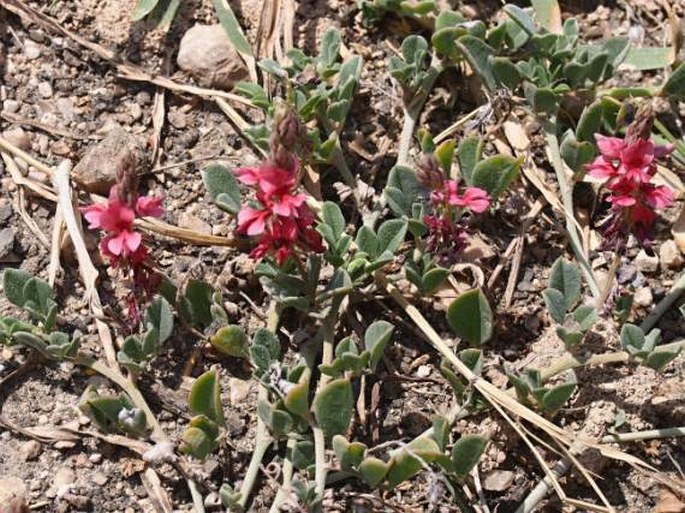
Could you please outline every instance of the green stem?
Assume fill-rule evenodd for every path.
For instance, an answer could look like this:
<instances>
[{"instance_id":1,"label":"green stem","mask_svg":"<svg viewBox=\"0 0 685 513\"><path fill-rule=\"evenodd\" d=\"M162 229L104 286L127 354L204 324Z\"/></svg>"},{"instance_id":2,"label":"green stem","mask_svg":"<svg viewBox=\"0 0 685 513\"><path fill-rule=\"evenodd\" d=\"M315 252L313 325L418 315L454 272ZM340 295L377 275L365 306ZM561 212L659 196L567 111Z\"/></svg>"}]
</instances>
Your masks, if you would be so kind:
<instances>
[{"instance_id":1,"label":"green stem","mask_svg":"<svg viewBox=\"0 0 685 513\"><path fill-rule=\"evenodd\" d=\"M281 511L280 507L291 492L291 487L293 472L293 467L292 458L287 456L283 462L282 473L283 477L281 486L278 491L276 496L269 510L269 513L277 513ZM296 445L297 441L294 437L290 437L287 442L286 449L286 454L291 454Z\"/></svg>"},{"instance_id":2,"label":"green stem","mask_svg":"<svg viewBox=\"0 0 685 513\"><path fill-rule=\"evenodd\" d=\"M551 163L556 174L565 212L566 226L571 247L585 275L593 297L597 299L601 296L601 291L584 250L581 241L579 231L576 226L577 222L574 215L572 191L567 179L563 161L561 156L559 144L556 134L556 126L552 120L544 122L546 140L551 156Z\"/></svg>"},{"instance_id":3,"label":"green stem","mask_svg":"<svg viewBox=\"0 0 685 513\"><path fill-rule=\"evenodd\" d=\"M240 489L238 503L243 507L245 507L256 481L265 454L272 441L271 436L266 426L258 415L255 443L255 447L244 479ZM280 312L275 301L271 303L266 329L274 333L276 332L280 318ZM263 401L268 401L268 391L266 387L260 386L258 394L258 404Z\"/></svg>"},{"instance_id":4,"label":"green stem","mask_svg":"<svg viewBox=\"0 0 685 513\"><path fill-rule=\"evenodd\" d=\"M568 370L583 366L628 362L634 358L629 353L622 351L609 353L589 356L585 358L568 354L556 361L551 365L540 371L542 380L546 381L555 376ZM680 350L685 348L685 339L680 339L671 343L658 346L653 350L656 352L671 352Z\"/></svg>"},{"instance_id":5,"label":"green stem","mask_svg":"<svg viewBox=\"0 0 685 513\"><path fill-rule=\"evenodd\" d=\"M327 470L325 459L325 437L322 429L317 425L313 425L312 430L313 430L315 450L315 490L318 497L323 498L326 482ZM330 365L333 359L334 349L334 341L335 333L334 329L337 316L337 312L332 315L334 319L327 319L323 327L323 342L322 365ZM327 384L331 377L325 374L321 374L317 388L317 392L321 391Z\"/></svg>"},{"instance_id":6,"label":"green stem","mask_svg":"<svg viewBox=\"0 0 685 513\"><path fill-rule=\"evenodd\" d=\"M666 428L635 432L610 434L603 437L602 440L603 443L620 442L626 442L664 438L672 438L685 436L685 427L674 427L672 428Z\"/></svg>"},{"instance_id":7,"label":"green stem","mask_svg":"<svg viewBox=\"0 0 685 513\"><path fill-rule=\"evenodd\" d=\"M151 439L157 442L167 441L166 436L161 427L154 414L149 407L145 399L136 386L130 381L123 376L120 372L89 356L78 354L73 361L76 364L90 369L105 377L123 389L137 407L143 411L146 417L147 422L152 428L152 432Z\"/></svg>"}]
</instances>

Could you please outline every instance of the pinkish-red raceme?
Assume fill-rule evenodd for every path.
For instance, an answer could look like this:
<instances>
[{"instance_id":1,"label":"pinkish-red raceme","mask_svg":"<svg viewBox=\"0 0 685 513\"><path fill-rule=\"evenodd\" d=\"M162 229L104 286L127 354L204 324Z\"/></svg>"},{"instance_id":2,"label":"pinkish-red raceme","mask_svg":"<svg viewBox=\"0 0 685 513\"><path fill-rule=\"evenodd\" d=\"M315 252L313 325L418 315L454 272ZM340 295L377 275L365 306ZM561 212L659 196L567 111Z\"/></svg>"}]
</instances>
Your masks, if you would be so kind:
<instances>
[{"instance_id":1,"label":"pinkish-red raceme","mask_svg":"<svg viewBox=\"0 0 685 513\"><path fill-rule=\"evenodd\" d=\"M600 156L587 166L588 174L601 180L609 192L606 199L612 206L610 215L604 224L605 246L617 248L624 245L629 234L633 234L641 245L649 245L652 237L653 226L657 217L656 210L670 205L673 201L673 192L666 186L653 184L652 180L656 172L656 159L666 156L673 150L673 146L657 146L650 140L638 138L631 141L614 137L607 137L597 134L596 139Z\"/></svg>"},{"instance_id":2,"label":"pinkish-red raceme","mask_svg":"<svg viewBox=\"0 0 685 513\"><path fill-rule=\"evenodd\" d=\"M428 229L427 250L436 257L441 265L450 265L456 262L464 248L468 237L467 226L462 219L463 210L468 209L475 213L482 213L490 206L490 198L487 192L477 187L466 187L460 196L458 189L458 183L454 180L443 180L441 185L431 191L430 197L432 208L432 214L424 216L424 222ZM434 186L438 183L434 180L430 185Z\"/></svg>"},{"instance_id":3,"label":"pinkish-red raceme","mask_svg":"<svg viewBox=\"0 0 685 513\"><path fill-rule=\"evenodd\" d=\"M293 155L294 163L291 169L284 169L270 161L266 161L256 167L241 168L234 171L239 181L256 189L256 198L259 204L257 208L246 205L240 209L237 219L238 225L236 231L239 234L259 237L258 246L250 253L253 258L260 259L266 256L273 256L279 265L283 265L290 256L296 255L298 251L324 252L321 236L314 229L315 216L306 203L306 194L296 192L297 183L296 176L299 165Z\"/></svg>"},{"instance_id":4,"label":"pinkish-red raceme","mask_svg":"<svg viewBox=\"0 0 685 513\"><path fill-rule=\"evenodd\" d=\"M107 203L90 205L81 209L90 229L100 229L106 233L100 243L100 251L109 261L112 266L130 273L134 286L127 299L127 311L131 332L139 325L141 318L140 300L149 298L157 289L160 283L160 276L149 266L149 250L145 245L141 233L135 230L133 224L136 217L161 217L164 212L161 197L147 196L138 196L135 190L123 191L118 184L111 188Z\"/></svg>"}]
</instances>

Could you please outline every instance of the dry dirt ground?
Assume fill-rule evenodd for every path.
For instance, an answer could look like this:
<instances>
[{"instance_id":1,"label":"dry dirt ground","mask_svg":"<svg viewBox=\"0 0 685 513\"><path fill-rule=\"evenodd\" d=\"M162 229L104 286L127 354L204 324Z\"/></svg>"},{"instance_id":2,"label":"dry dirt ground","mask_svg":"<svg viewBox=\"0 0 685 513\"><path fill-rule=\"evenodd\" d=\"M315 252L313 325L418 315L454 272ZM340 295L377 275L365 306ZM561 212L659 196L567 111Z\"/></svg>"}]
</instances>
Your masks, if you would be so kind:
<instances>
[{"instance_id":1,"label":"dry dirt ground","mask_svg":"<svg viewBox=\"0 0 685 513\"><path fill-rule=\"evenodd\" d=\"M77 162L88 148L117 124L144 141L152 135L154 85L121 80L110 65L67 38L4 12L2 37L5 61L0 78L3 114L1 130L21 128L20 141L33 156L52 166L67 157ZM154 511L150 489L141 478L146 464L133 452L91 437L54 442L34 440L19 428L67 426L93 429L74 407L87 385L107 382L67 363L31 367L26 374L2 386L0 397L0 478L17 477L25 484L32 511ZM385 63L408 29L401 23L372 28L362 27L355 3L348 0L301 0L296 15L296 46L311 49L326 26L339 26L349 50L362 54L366 65L345 139L354 170L380 188L392 162L401 123L400 102L391 84ZM559 425L597 437L605 435L620 411L625 411L627 431L685 425L685 357L680 356L661 374L636 366L609 366L578 371L579 391L555 419ZM544 312L540 296L552 262L564 251L551 211L529 232L512 306L497 309L497 332L486 352L485 376L499 386L507 386L502 364L542 366L564 352ZM377 308L365 322L381 315L398 322L400 333L377 377L381 398L370 425L360 427L357 438L368 443L413 436L430 426L431 415L449 408L452 394L437 370L439 359L394 313ZM156 73L163 69L166 52L176 52L181 35L193 24L214 22L209 0L184 2L178 21L166 36L130 20L134 0L58 0L51 2L26 2L75 32ZM148 237L161 268L179 284L191 274L221 287L232 321L250 328L260 325L268 300L260 291L250 260L235 250L187 245L172 238ZM206 157L234 165L257 160L222 112L212 102L167 92L167 116L162 135L160 166ZM191 371L195 376L213 364L220 364L228 431L222 451L205 462L205 494L242 478L253 449L256 384L245 379L245 372L207 353ZM543 474L525 445L505 423L488 413L459 422L457 432L489 432L493 440L479 467L481 482L507 477L505 487L486 486L483 499L498 513L512 512ZM21 195L15 181L1 162L0 225L10 239L0 267L19 267L45 277L49 259L55 204L28 194ZM142 187L166 197L165 221L200 232L226 236L229 227L223 214L209 203L199 174L203 161L146 174ZM183 372L196 341L180 331L143 379L140 386L170 437L177 440L188 420ZM625 34L632 25L645 26L645 45L662 45L667 24L660 2L579 2L563 3L564 15L578 15L585 38L598 39L608 33ZM325 511L429 511L427 479L423 475L391 491L378 493L353 480L330 490ZM627 466L596 457L586 461L610 501L622 512L654 511L664 489L655 480ZM488 276L520 227L520 216L530 191L514 189L501 208L479 223L485 250L479 262ZM67 250L56 288L64 326L87 333L85 349L98 356L100 346L78 276L77 266ZM634 260L639 251L630 248L620 270L625 283L648 291L652 297L632 313L639 320L663 296L683 267L646 273ZM422 120L435 133L475 108L466 95L450 103L451 93L461 90L456 77L442 78ZM685 465L685 449L678 439L625 445L629 451L677 479ZM161 467L160 477L177 511L193 510L184 480L172 467ZM246 0L237 12L250 38L254 40L262 2ZM659 323L666 343L685 333L684 321L674 307ZM561 480L570 496L591 500L594 496L584 480L572 472ZM0 355L0 379L24 364L26 353L4 349ZM464 3L460 9L473 18L490 18L499 5L494 1ZM266 511L277 486L264 476L251 511ZM660 225L655 251L670 237L669 227L682 204L669 209ZM100 260L102 300L115 301L118 291ZM623 78L638 83L659 83L659 73L629 73ZM503 298L509 264L491 292L494 306ZM424 304L426 314L447 337L443 314ZM595 343L604 351L619 347L615 338L601 338ZM563 511L560 502L552 496L543 505L544 511ZM192 82L173 65L170 74L180 82ZM443 500L435 511L460 511ZM4 315L14 311L3 298L0 309ZM600 272L608 267L599 256L595 262ZM21 215L36 222L32 231Z\"/></svg>"}]
</instances>

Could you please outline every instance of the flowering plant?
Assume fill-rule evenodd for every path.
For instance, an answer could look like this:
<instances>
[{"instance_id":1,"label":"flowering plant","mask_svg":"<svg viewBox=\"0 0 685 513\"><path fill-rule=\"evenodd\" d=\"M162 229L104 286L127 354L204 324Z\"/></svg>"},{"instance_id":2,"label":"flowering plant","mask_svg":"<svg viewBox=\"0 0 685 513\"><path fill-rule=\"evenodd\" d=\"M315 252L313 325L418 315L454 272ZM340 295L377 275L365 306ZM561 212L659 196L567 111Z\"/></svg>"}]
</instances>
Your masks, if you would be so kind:
<instances>
[{"instance_id":1,"label":"flowering plant","mask_svg":"<svg viewBox=\"0 0 685 513\"><path fill-rule=\"evenodd\" d=\"M100 243L100 251L109 261L112 267L120 269L132 278L133 288L127 299L128 307L128 318L132 332L141 322L141 300L148 300L159 286L160 278L150 264L150 255L141 233L134 228L134 220L138 217L161 217L164 213L162 196L139 196L136 172L134 162L128 159L123 161L117 173L117 183L111 188L107 202L103 204L93 204L81 209L90 229L100 229L106 233Z\"/></svg>"},{"instance_id":2,"label":"flowering plant","mask_svg":"<svg viewBox=\"0 0 685 513\"><path fill-rule=\"evenodd\" d=\"M609 192L606 199L611 205L611 213L605 224L606 243L620 247L625 244L626 235L633 234L642 245L649 245L652 229L657 216L655 210L669 206L673 201L673 193L670 188L664 185L657 186L653 182L653 178L656 173L656 159L666 156L672 151L673 146L658 146L648 139L608 137L597 134L596 139L600 155L586 167L590 175L601 180Z\"/></svg>"}]
</instances>

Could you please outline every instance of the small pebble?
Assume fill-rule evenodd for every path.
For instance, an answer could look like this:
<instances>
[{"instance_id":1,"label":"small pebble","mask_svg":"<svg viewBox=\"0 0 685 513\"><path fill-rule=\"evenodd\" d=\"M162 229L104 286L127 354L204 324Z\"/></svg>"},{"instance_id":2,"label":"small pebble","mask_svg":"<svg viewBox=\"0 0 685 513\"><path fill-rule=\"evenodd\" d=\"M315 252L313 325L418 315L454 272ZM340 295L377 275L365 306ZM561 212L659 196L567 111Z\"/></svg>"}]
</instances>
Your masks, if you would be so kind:
<instances>
[{"instance_id":1,"label":"small pebble","mask_svg":"<svg viewBox=\"0 0 685 513\"><path fill-rule=\"evenodd\" d=\"M40 82L38 85L38 94L43 98L47 99L52 97L53 95L53 89L50 83L48 82Z\"/></svg>"},{"instance_id":2,"label":"small pebble","mask_svg":"<svg viewBox=\"0 0 685 513\"><path fill-rule=\"evenodd\" d=\"M65 467L60 467L56 472L53 479L53 485L58 488L69 485L73 484L76 480L76 476L74 472L71 468Z\"/></svg>"},{"instance_id":3,"label":"small pebble","mask_svg":"<svg viewBox=\"0 0 685 513\"><path fill-rule=\"evenodd\" d=\"M647 273L651 273L657 271L659 264L659 260L658 256L654 255L648 255L643 248L641 249L635 258L634 262L636 267L639 271Z\"/></svg>"},{"instance_id":4,"label":"small pebble","mask_svg":"<svg viewBox=\"0 0 685 513\"><path fill-rule=\"evenodd\" d=\"M9 112L10 113L15 113L19 111L20 105L18 101L12 99L8 99L3 102L3 111Z\"/></svg>"},{"instance_id":5,"label":"small pebble","mask_svg":"<svg viewBox=\"0 0 685 513\"><path fill-rule=\"evenodd\" d=\"M650 287L642 287L635 292L634 297L634 301L637 305L645 307L651 306L653 303L653 296Z\"/></svg>"},{"instance_id":6,"label":"small pebble","mask_svg":"<svg viewBox=\"0 0 685 513\"><path fill-rule=\"evenodd\" d=\"M31 138L29 134L19 127L14 127L3 132L2 134L3 138L13 145L22 150L26 151L31 148Z\"/></svg>"},{"instance_id":7,"label":"small pebble","mask_svg":"<svg viewBox=\"0 0 685 513\"><path fill-rule=\"evenodd\" d=\"M98 464L102 462L103 458L103 457L101 453L92 453L89 457L89 461L94 464Z\"/></svg>"},{"instance_id":8,"label":"small pebble","mask_svg":"<svg viewBox=\"0 0 685 513\"><path fill-rule=\"evenodd\" d=\"M29 39L24 41L23 52L28 60L34 60L40 57L42 52L40 45L33 41Z\"/></svg>"},{"instance_id":9,"label":"small pebble","mask_svg":"<svg viewBox=\"0 0 685 513\"><path fill-rule=\"evenodd\" d=\"M36 459L40 454L42 450L42 446L39 441L33 440L29 440L23 444L20 448L20 452L22 456L25 461Z\"/></svg>"},{"instance_id":10,"label":"small pebble","mask_svg":"<svg viewBox=\"0 0 685 513\"><path fill-rule=\"evenodd\" d=\"M92 477L93 482L99 486L102 486L106 484L109 478L103 473L98 471L93 474Z\"/></svg>"},{"instance_id":11,"label":"small pebble","mask_svg":"<svg viewBox=\"0 0 685 513\"><path fill-rule=\"evenodd\" d=\"M431 367L427 365L420 365L417 370L416 372L416 376L420 378L425 378L429 376L431 372Z\"/></svg>"},{"instance_id":12,"label":"small pebble","mask_svg":"<svg viewBox=\"0 0 685 513\"><path fill-rule=\"evenodd\" d=\"M659 258L662 269L679 269L683 264L684 259L675 241L671 239L669 239L662 244L659 251Z\"/></svg>"}]
</instances>

